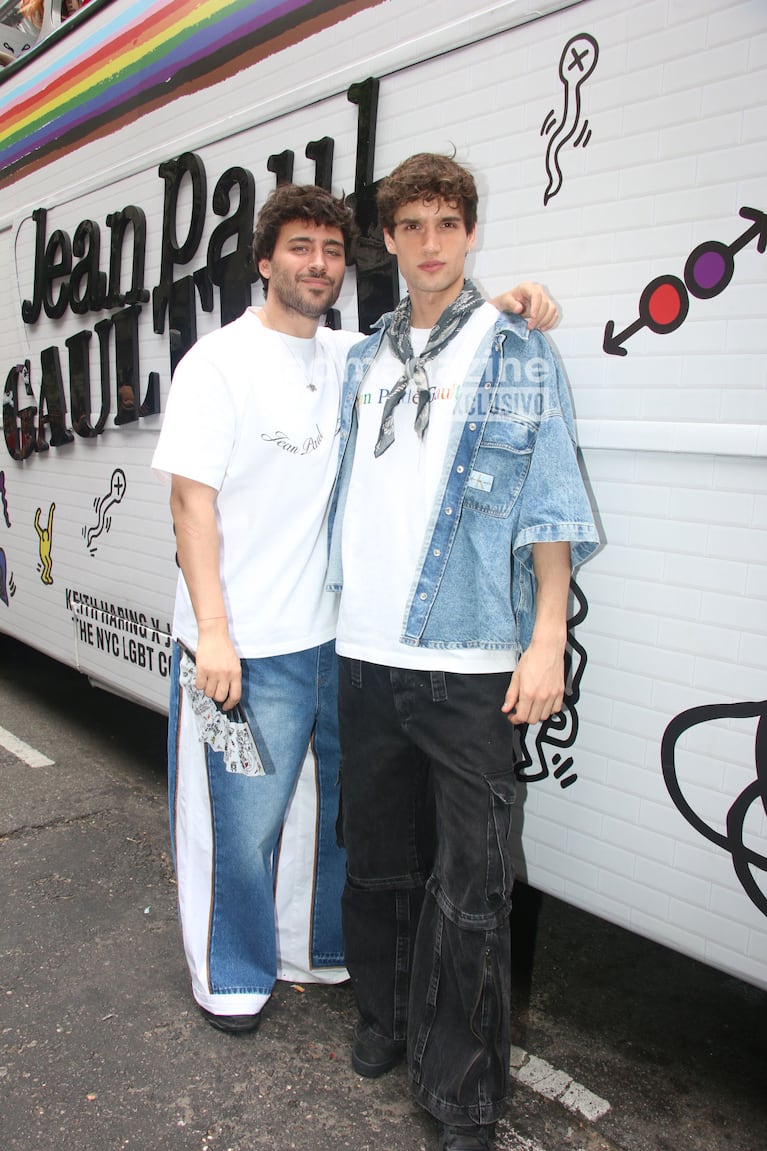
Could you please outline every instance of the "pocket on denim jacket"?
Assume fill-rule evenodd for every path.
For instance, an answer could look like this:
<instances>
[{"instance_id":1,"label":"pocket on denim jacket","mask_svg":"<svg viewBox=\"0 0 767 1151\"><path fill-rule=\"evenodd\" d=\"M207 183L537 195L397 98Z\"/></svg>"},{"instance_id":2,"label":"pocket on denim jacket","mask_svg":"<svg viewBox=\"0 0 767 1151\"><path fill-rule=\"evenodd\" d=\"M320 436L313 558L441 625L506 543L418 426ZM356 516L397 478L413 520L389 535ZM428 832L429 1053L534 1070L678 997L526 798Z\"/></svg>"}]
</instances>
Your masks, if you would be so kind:
<instances>
[{"instance_id":1,"label":"pocket on denim jacket","mask_svg":"<svg viewBox=\"0 0 767 1151\"><path fill-rule=\"evenodd\" d=\"M465 490L464 506L490 516L507 517L515 504L529 470L538 430L538 425L524 419L493 412L488 418Z\"/></svg>"}]
</instances>

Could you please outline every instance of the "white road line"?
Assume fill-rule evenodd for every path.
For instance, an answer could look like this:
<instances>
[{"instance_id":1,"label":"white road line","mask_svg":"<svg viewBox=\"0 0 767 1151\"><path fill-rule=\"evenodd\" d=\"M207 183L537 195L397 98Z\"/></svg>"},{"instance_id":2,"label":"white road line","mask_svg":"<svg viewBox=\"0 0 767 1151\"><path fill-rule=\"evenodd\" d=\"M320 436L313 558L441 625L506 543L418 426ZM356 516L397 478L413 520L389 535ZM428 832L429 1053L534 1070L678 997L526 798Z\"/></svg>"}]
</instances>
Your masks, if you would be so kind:
<instances>
[{"instance_id":1,"label":"white road line","mask_svg":"<svg viewBox=\"0 0 767 1151\"><path fill-rule=\"evenodd\" d=\"M0 745L30 767L39 767L52 766L55 762L44 755L0 726Z\"/></svg>"},{"instance_id":2,"label":"white road line","mask_svg":"<svg viewBox=\"0 0 767 1151\"><path fill-rule=\"evenodd\" d=\"M559 1102L569 1110L580 1115L590 1122L596 1121L611 1109L609 1102L596 1095L578 1083L565 1071L558 1070L543 1059L530 1055L521 1048L513 1047L511 1058L511 1074L517 1080L538 1093L548 1098ZM516 1151L513 1147L508 1151Z\"/></svg>"}]
</instances>

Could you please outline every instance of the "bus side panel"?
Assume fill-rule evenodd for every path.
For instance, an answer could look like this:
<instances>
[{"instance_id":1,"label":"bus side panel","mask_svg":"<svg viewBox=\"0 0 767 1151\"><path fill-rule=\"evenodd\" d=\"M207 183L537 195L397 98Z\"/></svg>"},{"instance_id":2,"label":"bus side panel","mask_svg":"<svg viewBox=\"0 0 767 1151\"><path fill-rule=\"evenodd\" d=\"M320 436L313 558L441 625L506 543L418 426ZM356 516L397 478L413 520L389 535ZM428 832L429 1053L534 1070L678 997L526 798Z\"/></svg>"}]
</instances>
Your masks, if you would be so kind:
<instances>
[{"instance_id":1,"label":"bus side panel","mask_svg":"<svg viewBox=\"0 0 767 1151\"><path fill-rule=\"evenodd\" d=\"M765 747L767 680L767 434L764 218L767 207L762 113L767 12L761 0L692 5L679 1L587 0L520 27L486 28L461 0L413 5L392 0L322 34L210 90L211 123L198 93L173 105L176 147L167 143L167 108L61 160L66 189L26 178L2 193L17 198L12 229L0 233L8 261L16 246L20 279L4 323L6 367L29 358L34 401L38 404L45 349L56 348L69 387L68 340L90 331L91 411L99 412L98 324L120 308L20 323L20 305L33 291L35 239L31 210L46 207L48 235L94 219L107 235L107 215L133 204L146 216L145 286L152 292L166 278L181 300L192 299L197 336L222 322L218 289L207 311L199 283L219 218L212 209L213 188L236 165L254 173L257 210L290 153L296 182L315 179L306 145L327 136L334 142L332 185L337 192L354 190L363 133L346 83L379 79L375 146L361 152L374 180L415 150L452 151L477 174L481 199L479 241L468 270L489 296L525 277L544 281L559 301L564 321L553 334L572 392L585 477L593 493L604 544L575 576L570 629L568 701L561 717L520 735L517 869L535 886L762 986L767 986ZM109 381L110 410L101 433L3 463L11 525L0 522L9 600L0 604L0 626L134 694L164 695L162 660L176 577L166 491L148 468L171 378L170 321L155 332L151 300L138 304L140 400L154 370L159 380L160 412L115 425L119 395L115 371ZM163 273L164 171L192 152L206 176L202 226L193 250ZM415 60L394 31L461 27L463 39ZM336 37L338 72L316 92L311 48L326 49ZM187 179L177 187L179 241L188 233L196 204ZM345 327L356 327L356 276L351 269L339 306ZM287 91L290 64L309 86ZM277 106L256 82L261 74L272 80ZM50 548L40 536L55 503ZM354 71L356 29L366 72ZM370 62L377 30L382 50L377 71ZM225 104L237 123L226 133Z\"/></svg>"}]
</instances>

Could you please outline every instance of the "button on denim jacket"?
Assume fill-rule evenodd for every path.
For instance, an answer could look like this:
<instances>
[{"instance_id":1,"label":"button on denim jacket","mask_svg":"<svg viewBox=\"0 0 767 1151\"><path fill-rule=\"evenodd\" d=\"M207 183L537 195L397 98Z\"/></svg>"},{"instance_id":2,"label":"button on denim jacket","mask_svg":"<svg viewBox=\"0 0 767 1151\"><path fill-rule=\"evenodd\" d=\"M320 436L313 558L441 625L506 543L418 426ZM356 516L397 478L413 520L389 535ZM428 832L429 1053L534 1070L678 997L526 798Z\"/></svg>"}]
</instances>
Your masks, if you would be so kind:
<instances>
[{"instance_id":1,"label":"button on denim jacket","mask_svg":"<svg viewBox=\"0 0 767 1151\"><path fill-rule=\"evenodd\" d=\"M531 547L538 542L570 541L573 569L596 549L599 538L577 460L572 412L568 392L553 353L541 333L528 331L525 321L504 313L484 339L459 390L443 468L408 601L400 642L427 648L475 648L522 651L530 644L535 616L535 584ZM342 590L341 528L356 439L356 396L390 324L391 313L379 320L372 335L352 348L347 358L340 419L339 474L331 504L328 591Z\"/></svg>"}]
</instances>

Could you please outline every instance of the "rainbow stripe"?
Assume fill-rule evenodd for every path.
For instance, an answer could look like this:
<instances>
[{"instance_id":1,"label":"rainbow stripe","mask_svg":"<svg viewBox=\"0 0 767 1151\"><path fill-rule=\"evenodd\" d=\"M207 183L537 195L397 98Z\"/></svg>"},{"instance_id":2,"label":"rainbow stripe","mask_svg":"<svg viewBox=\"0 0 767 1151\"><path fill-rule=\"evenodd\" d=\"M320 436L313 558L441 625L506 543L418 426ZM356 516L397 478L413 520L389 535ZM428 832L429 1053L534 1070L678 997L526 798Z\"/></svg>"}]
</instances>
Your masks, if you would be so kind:
<instances>
[{"instance_id":1,"label":"rainbow stripe","mask_svg":"<svg viewBox=\"0 0 767 1151\"><path fill-rule=\"evenodd\" d=\"M210 77L248 52L249 62L269 53L271 41L298 42L316 29L308 24L319 16L324 24L333 23L368 3L345 3L341 0L111 0L109 22L93 31L95 23L84 18L69 30L66 25L52 37L61 50L53 54L44 47L34 53L42 67L34 68L32 58L20 67L12 66L13 83L0 83L0 182L29 165L39 166L64 148L72 148L114 126L118 119L135 116L173 98L183 84L186 91L214 82ZM91 0L93 11L104 6L104 0ZM55 57L55 63L47 63L45 57Z\"/></svg>"}]
</instances>

